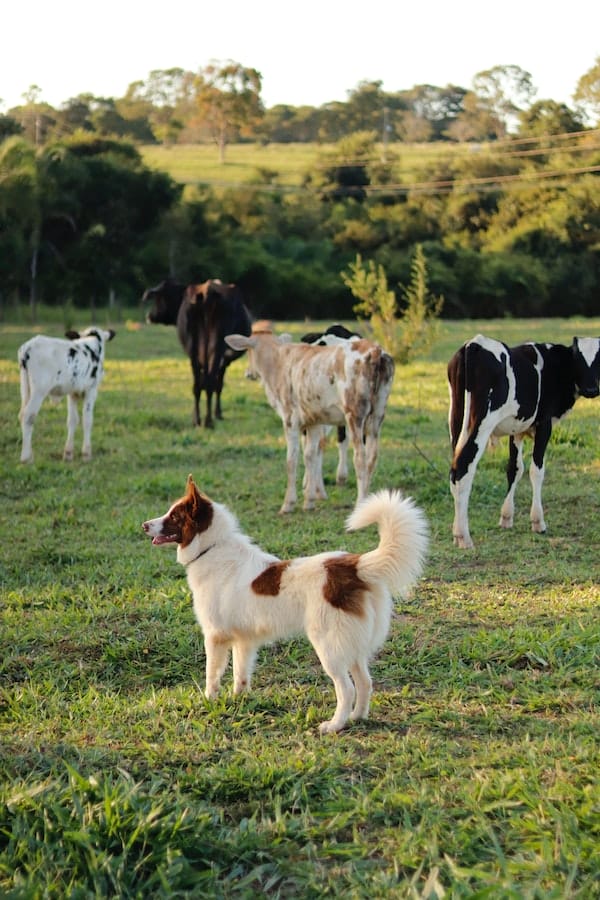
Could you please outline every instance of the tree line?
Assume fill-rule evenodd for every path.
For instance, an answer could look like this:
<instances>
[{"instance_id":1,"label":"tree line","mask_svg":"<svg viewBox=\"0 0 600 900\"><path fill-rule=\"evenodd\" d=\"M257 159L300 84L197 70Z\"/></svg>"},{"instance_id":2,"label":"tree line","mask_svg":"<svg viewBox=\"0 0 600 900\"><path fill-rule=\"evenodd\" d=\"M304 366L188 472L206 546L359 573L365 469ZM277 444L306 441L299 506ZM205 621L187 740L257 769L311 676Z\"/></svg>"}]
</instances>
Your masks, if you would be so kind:
<instances>
[{"instance_id":1,"label":"tree line","mask_svg":"<svg viewBox=\"0 0 600 900\"><path fill-rule=\"evenodd\" d=\"M233 61L213 61L195 73L177 67L152 71L145 79L132 82L122 98L102 98L85 92L66 100L57 110L41 100L42 90L34 84L23 94L23 104L0 116L0 137L21 134L37 145L69 136L81 131L109 137L117 137L137 143L173 143L214 142L223 157L227 143L239 141L333 143L357 131L376 131L383 142L472 141L481 142L506 138L509 133L524 137L580 131L600 119L600 56L582 76L573 95L573 108L549 98L534 100L537 92L530 73L514 65L501 65L476 73L469 88L449 84L442 87L423 83L397 92L384 92L381 81L364 81L348 92L348 101L329 102L319 107L279 104L266 109L261 98L262 78L258 70Z\"/></svg>"},{"instance_id":2,"label":"tree line","mask_svg":"<svg viewBox=\"0 0 600 900\"><path fill-rule=\"evenodd\" d=\"M187 192L167 174L148 169L135 141L96 123L60 135L46 129L43 138L18 129L0 137L0 310L28 303L33 317L38 303L79 308L137 304L144 288L169 274L189 282L214 277L239 283L254 314L278 319L351 317L355 301L343 277L359 256L383 271L402 311L417 246L422 248L430 290L443 299L442 316L455 317L597 315L600 253L600 132L575 120L535 131L531 117L528 136L506 140L499 129L493 141L451 143L452 151L433 156L417 182L399 182L396 145L377 127L347 130L337 141L322 145L317 163L307 169L297 192L278 186L275 172L258 172L254 183L227 188L203 185ZM210 87L214 140L233 115L228 92L220 82ZM247 75L238 92L238 126L242 131L248 93L256 96L257 81ZM362 86L356 93L366 99L373 86ZM505 99L504 116L515 115ZM239 76L235 64L229 77Z\"/></svg>"}]
</instances>

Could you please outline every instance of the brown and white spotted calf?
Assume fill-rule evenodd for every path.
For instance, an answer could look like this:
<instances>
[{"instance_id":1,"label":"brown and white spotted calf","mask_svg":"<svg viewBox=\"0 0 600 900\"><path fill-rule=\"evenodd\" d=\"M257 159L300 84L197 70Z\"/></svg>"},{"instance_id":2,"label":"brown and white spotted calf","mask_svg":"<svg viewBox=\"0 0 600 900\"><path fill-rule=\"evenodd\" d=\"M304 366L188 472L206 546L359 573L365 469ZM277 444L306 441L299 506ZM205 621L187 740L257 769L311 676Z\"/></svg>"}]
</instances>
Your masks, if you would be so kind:
<instances>
[{"instance_id":1,"label":"brown and white spotted calf","mask_svg":"<svg viewBox=\"0 0 600 900\"><path fill-rule=\"evenodd\" d=\"M300 340L305 343L327 346L332 346L352 340L361 340L363 336L337 323L330 326L323 332L310 332L303 335ZM341 485L346 483L348 476L348 451L349 441L345 426L337 426L338 463L336 473L336 484ZM326 425L322 427L322 434L319 444L320 451L318 465L319 469L316 488L318 497L322 499L327 498L322 472L322 462L328 436L332 426Z\"/></svg>"},{"instance_id":2,"label":"brown and white spotted calf","mask_svg":"<svg viewBox=\"0 0 600 900\"><path fill-rule=\"evenodd\" d=\"M287 342L271 333L256 333L251 336L229 335L224 339L234 350L248 350L248 376L262 379L267 398L282 420L287 446L287 487L281 513L290 512L294 507L297 497L296 481L298 460L302 433L306 435L303 443L305 471L304 492L304 509L312 509L318 495L321 454L319 445L323 425L346 426L353 446L353 459L357 482L358 502L366 497L377 460L379 437L394 374L394 361L378 344L365 340L343 342L335 346L325 346Z\"/></svg>"},{"instance_id":3,"label":"brown and white spotted calf","mask_svg":"<svg viewBox=\"0 0 600 900\"><path fill-rule=\"evenodd\" d=\"M511 348L501 342L479 334L461 347L448 363L448 377L450 395L449 426L453 455L450 474L450 487L454 502L453 536L455 544L463 549L473 547L468 520L468 504L476 468L490 438L509 436L509 459L507 468L508 492L501 508L500 527L509 528L513 525L515 489L524 471L523 442L525 434L533 438L533 455L529 472L533 494L530 515L532 531L542 533L546 530L541 497L544 474L544 455L554 424L572 408L578 397L596 398L600 392L600 338L575 337L571 346L547 343L527 343Z\"/></svg>"},{"instance_id":4,"label":"brown and white spotted calf","mask_svg":"<svg viewBox=\"0 0 600 900\"><path fill-rule=\"evenodd\" d=\"M91 440L94 407L99 387L103 377L103 366L106 343L114 337L115 331L91 327L82 332L68 331L65 339L37 335L20 346L18 353L20 376L21 406L19 416L22 432L22 445L21 462L33 461L32 444L33 424L44 400L48 395L55 401L66 395L68 403L67 422L67 437L63 454L64 460L72 460L74 451L74 435L79 419L77 401L82 399L83 436L82 455L85 460L92 457Z\"/></svg>"}]
</instances>

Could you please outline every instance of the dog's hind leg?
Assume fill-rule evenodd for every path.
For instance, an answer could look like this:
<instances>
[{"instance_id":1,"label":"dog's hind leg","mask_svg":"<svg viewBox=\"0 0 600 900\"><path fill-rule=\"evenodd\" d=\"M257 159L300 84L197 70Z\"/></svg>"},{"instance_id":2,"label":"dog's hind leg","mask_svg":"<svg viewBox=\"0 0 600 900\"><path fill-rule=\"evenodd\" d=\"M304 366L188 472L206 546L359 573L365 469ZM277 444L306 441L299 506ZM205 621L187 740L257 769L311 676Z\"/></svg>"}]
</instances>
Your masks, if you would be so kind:
<instances>
[{"instance_id":1,"label":"dog's hind leg","mask_svg":"<svg viewBox=\"0 0 600 900\"><path fill-rule=\"evenodd\" d=\"M372 690L372 680L367 665L364 661L358 661L351 669L351 674L356 690L356 698L353 711L350 716L350 720L364 719L368 718L370 701Z\"/></svg>"},{"instance_id":2,"label":"dog's hind leg","mask_svg":"<svg viewBox=\"0 0 600 900\"><path fill-rule=\"evenodd\" d=\"M339 672L335 674L329 671L328 672L333 681L337 699L337 703L334 715L331 720L323 722L319 727L319 732L322 734L334 733L343 729L347 723L351 712L355 693L351 678L347 672Z\"/></svg>"},{"instance_id":3,"label":"dog's hind leg","mask_svg":"<svg viewBox=\"0 0 600 900\"><path fill-rule=\"evenodd\" d=\"M212 699L216 697L218 693L222 676L228 663L229 653L229 644L210 637L205 637L206 671L206 684L205 693L207 698Z\"/></svg>"},{"instance_id":4,"label":"dog's hind leg","mask_svg":"<svg viewBox=\"0 0 600 900\"><path fill-rule=\"evenodd\" d=\"M237 642L233 644L233 665L234 693L238 694L250 689L252 675L254 668L258 650L258 646L251 643Z\"/></svg>"},{"instance_id":5,"label":"dog's hind leg","mask_svg":"<svg viewBox=\"0 0 600 900\"><path fill-rule=\"evenodd\" d=\"M337 703L335 711L331 720L321 723L319 730L321 734L333 733L342 730L346 724L350 715L354 701L355 689L349 674L345 660L341 662L320 641L319 644L313 644L325 671L333 681L336 694Z\"/></svg>"}]
</instances>

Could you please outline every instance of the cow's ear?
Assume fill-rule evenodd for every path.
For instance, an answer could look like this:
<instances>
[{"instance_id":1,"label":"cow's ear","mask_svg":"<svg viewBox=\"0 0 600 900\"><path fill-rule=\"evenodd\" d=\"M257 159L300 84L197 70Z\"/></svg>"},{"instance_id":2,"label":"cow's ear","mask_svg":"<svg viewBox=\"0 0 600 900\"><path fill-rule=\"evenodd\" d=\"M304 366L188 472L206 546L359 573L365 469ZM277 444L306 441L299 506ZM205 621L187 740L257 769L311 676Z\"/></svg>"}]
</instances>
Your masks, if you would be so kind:
<instances>
[{"instance_id":1,"label":"cow's ear","mask_svg":"<svg viewBox=\"0 0 600 900\"><path fill-rule=\"evenodd\" d=\"M65 332L65 337L69 339L70 340L75 340L79 338L80 337L80 333L74 330L69 330Z\"/></svg>"},{"instance_id":2,"label":"cow's ear","mask_svg":"<svg viewBox=\"0 0 600 900\"><path fill-rule=\"evenodd\" d=\"M256 339L252 337L248 337L240 334L225 335L225 341L233 350L243 351L253 347L256 345Z\"/></svg>"},{"instance_id":3,"label":"cow's ear","mask_svg":"<svg viewBox=\"0 0 600 900\"><path fill-rule=\"evenodd\" d=\"M113 339L115 337L116 333L113 329L108 329L107 335L108 333L107 341L109 341Z\"/></svg>"}]
</instances>

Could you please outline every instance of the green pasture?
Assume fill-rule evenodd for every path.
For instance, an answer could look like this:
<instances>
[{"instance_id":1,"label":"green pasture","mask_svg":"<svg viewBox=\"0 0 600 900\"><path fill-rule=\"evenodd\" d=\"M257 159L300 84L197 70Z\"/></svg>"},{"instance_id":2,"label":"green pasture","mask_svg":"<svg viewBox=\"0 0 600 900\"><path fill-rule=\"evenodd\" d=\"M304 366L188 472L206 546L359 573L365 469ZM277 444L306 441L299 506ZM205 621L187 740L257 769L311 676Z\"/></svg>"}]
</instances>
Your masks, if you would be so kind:
<instances>
[{"instance_id":1,"label":"green pasture","mask_svg":"<svg viewBox=\"0 0 600 900\"><path fill-rule=\"evenodd\" d=\"M327 450L324 469L329 496L314 512L278 516L286 477L281 423L266 403L262 385L245 380L243 358L230 366L223 398L225 419L211 431L192 428L191 373L173 329L120 320L107 351L106 374L96 406L92 462L62 463L67 404L44 404L34 431L34 464L21 466L17 348L35 330L21 324L0 326L0 896L10 898L255 898L589 898L600 897L600 614L600 400L582 400L556 429L549 448L544 496L548 534L530 533L528 478L520 486L513 532L496 526L505 486L505 445L485 454L476 477L470 511L475 551L459 551L452 546L445 366L454 349L479 330L512 343L527 339L571 341L573 335L600 335L600 319L445 323L429 356L397 370L372 488L399 487L423 506L431 527L431 548L424 576L410 597L398 600L389 640L372 666L374 689L371 718L336 736L319 738L318 725L334 707L333 688L302 638L266 648L260 653L252 695L234 699L228 672L223 693L214 703L203 699L203 649L184 575L172 547L153 547L141 530L141 521L160 514L183 492L188 472L211 497L229 505L258 544L284 558L334 548L362 551L378 540L374 530L346 535L343 526L355 498L354 477L345 488L334 485L336 447ZM316 323L285 324L296 336ZM60 335L57 322L37 329Z\"/></svg>"},{"instance_id":2,"label":"green pasture","mask_svg":"<svg viewBox=\"0 0 600 900\"><path fill-rule=\"evenodd\" d=\"M213 144L194 144L169 146L159 145L145 145L140 148L145 165L167 172L177 181L187 185L210 184L215 187L267 182L286 187L300 186L306 174L320 164L325 156L334 149L334 145L302 143L278 144L239 143L227 145L224 163L220 162L218 148ZM397 180L407 183L421 179L425 168L440 159L464 154L469 151L465 147L437 142L420 144L401 143L388 145L386 153Z\"/></svg>"}]
</instances>

